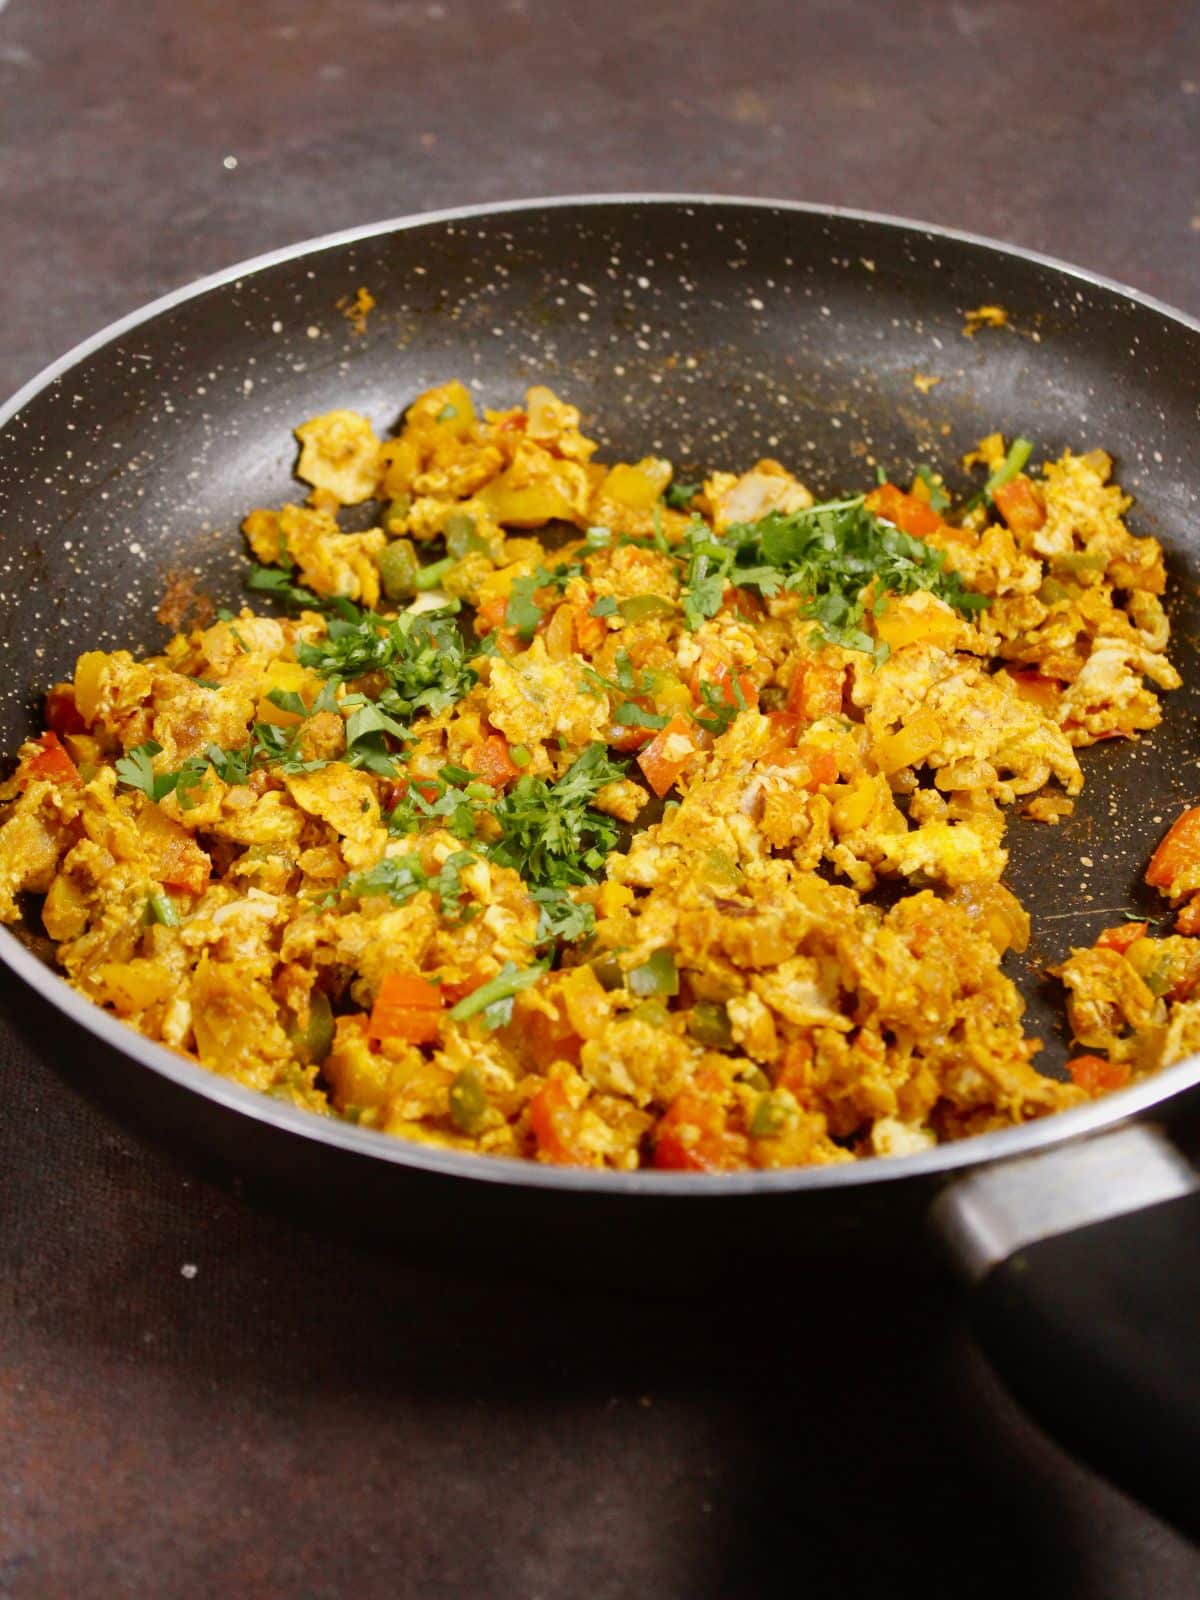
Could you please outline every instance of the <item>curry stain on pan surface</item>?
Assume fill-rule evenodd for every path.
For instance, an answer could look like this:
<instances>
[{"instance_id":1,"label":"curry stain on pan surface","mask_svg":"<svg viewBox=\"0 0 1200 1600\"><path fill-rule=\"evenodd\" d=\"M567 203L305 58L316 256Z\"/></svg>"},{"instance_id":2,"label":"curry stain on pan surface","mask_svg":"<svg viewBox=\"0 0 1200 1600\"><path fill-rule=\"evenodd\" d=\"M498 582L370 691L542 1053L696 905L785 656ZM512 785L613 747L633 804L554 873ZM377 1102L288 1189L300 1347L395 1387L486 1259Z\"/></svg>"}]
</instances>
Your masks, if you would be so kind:
<instances>
[{"instance_id":1,"label":"curry stain on pan surface","mask_svg":"<svg viewBox=\"0 0 1200 1600\"><path fill-rule=\"evenodd\" d=\"M1196 505L1196 475L1182 448L1197 426L1195 382L1178 376L1184 342L1200 371L1200 339L1134 302L1035 264L921 230L770 208L639 203L553 208L429 223L328 248L259 269L169 309L82 360L10 421L0 436L0 629L11 665L0 699L3 748L12 750L33 724L38 695L87 647L159 647L163 636L150 624L168 567L220 603L240 604L243 562L237 526L246 509L292 496L293 422L336 405L355 405L389 432L410 396L432 383L460 375L484 403L502 405L533 380L562 386L589 417L607 454L661 453L694 468L776 455L822 494L862 485L865 459L902 472L925 460L948 471L982 432L1033 433L1041 456L1098 443L1114 451L1121 484L1150 503L1129 520L1174 549L1174 657L1185 666L1185 688L1164 698L1164 726L1135 746L1084 752L1086 787L1075 818L1055 829L1012 818L1010 880L1034 916L1038 943L1023 979L1033 1032L1061 1030L1061 1002L1045 993L1039 964L1091 939L1118 904L1146 901L1137 881L1157 834L1200 786L1189 737L1197 711L1196 598L1179 565ZM962 313L985 302L1006 304L1025 339L983 330L963 364ZM366 284L377 299L365 331L354 333L335 304ZM955 377L922 402L911 389L912 370L941 370L953 350Z\"/></svg>"}]
</instances>

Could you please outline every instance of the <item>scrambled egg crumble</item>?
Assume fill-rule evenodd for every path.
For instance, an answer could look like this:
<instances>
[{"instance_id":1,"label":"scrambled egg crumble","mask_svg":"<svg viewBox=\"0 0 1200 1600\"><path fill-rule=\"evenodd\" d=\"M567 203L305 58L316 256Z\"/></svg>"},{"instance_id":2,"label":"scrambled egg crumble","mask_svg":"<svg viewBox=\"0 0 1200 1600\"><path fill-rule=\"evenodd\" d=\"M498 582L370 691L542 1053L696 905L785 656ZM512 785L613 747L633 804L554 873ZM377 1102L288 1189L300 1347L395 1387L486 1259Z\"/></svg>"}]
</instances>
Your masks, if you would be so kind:
<instances>
[{"instance_id":1,"label":"scrambled egg crumble","mask_svg":"<svg viewBox=\"0 0 1200 1600\"><path fill-rule=\"evenodd\" d=\"M1029 918L1003 882L1007 807L1054 825L1081 791L1080 747L1153 728L1178 675L1168 659L1161 547L1129 533L1107 455L1070 453L1028 475L1029 442L989 436L969 458L988 478L968 504L953 508L936 473L822 503L775 460L683 484L661 457L601 466L576 409L539 385L520 406L478 415L465 386L450 382L418 397L392 439L344 408L297 427L305 502L251 511L243 529L257 564L248 583L286 615L221 614L147 658L90 650L46 699L46 732L27 743L0 794L0 917L39 916L70 983L133 1028L218 1073L317 1113L460 1150L592 1167L715 1170L828 1163L909 1152L1081 1103L1200 1044L1200 811L1184 815L1155 855L1149 878L1180 905L1180 934L1156 940L1141 923L1110 930L1059 968L1081 1054L1067 1082L1039 1074L1004 955L1027 947ZM341 506L377 504L373 527L343 533Z\"/></svg>"}]
</instances>

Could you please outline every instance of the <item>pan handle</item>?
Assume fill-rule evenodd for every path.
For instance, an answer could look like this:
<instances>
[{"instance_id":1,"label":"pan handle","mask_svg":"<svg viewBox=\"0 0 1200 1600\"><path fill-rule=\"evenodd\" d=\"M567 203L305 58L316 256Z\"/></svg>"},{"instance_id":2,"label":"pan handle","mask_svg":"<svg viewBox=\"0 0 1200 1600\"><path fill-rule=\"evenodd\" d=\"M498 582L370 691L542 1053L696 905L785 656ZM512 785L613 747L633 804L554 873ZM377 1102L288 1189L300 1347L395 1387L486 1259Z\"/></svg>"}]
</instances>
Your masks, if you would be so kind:
<instances>
[{"instance_id":1,"label":"pan handle","mask_svg":"<svg viewBox=\"0 0 1200 1600\"><path fill-rule=\"evenodd\" d=\"M1108 1133L1035 1156L981 1169L941 1192L930 1217L959 1270L973 1282L971 1314L975 1333L1001 1378L1036 1420L1082 1459L1194 1540L1200 1540L1200 1270L1200 1181L1193 1167L1160 1129L1131 1123Z\"/></svg>"}]
</instances>

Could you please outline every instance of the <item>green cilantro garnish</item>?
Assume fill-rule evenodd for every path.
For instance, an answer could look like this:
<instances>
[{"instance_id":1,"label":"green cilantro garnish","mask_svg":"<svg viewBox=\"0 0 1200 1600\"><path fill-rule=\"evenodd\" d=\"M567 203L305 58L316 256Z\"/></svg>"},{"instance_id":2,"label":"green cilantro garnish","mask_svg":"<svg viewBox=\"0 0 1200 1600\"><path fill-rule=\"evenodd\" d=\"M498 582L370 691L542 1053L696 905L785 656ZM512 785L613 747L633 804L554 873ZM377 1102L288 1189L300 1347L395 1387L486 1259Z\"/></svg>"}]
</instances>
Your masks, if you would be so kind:
<instances>
[{"instance_id":1,"label":"green cilantro garnish","mask_svg":"<svg viewBox=\"0 0 1200 1600\"><path fill-rule=\"evenodd\" d=\"M314 644L301 644L296 651L299 662L326 677L347 680L378 672L387 682L377 697L379 705L392 717L409 718L420 709L436 715L460 699L476 682L476 674L468 664L466 647L447 607L420 613L407 612L390 621L367 613L353 623L337 618L330 620L326 639Z\"/></svg>"},{"instance_id":2,"label":"green cilantro garnish","mask_svg":"<svg viewBox=\"0 0 1200 1600\"><path fill-rule=\"evenodd\" d=\"M149 740L130 750L125 757L118 759L115 764L116 772L120 783L129 788L139 789L151 798L155 798L155 779L152 767L152 758L162 751L162 746L153 740Z\"/></svg>"},{"instance_id":3,"label":"green cilantro garnish","mask_svg":"<svg viewBox=\"0 0 1200 1600\"><path fill-rule=\"evenodd\" d=\"M861 495L789 513L772 512L755 522L732 525L719 540L701 521L693 522L683 542L688 575L683 600L685 619L692 629L719 609L725 583L754 588L767 597L786 589L801 596L801 615L811 617L825 641L885 658L887 648L865 632L863 591L874 589L876 611L884 609L886 595L927 590L967 615L986 607L991 600L968 590L958 575L945 569L943 553L868 512Z\"/></svg>"},{"instance_id":4,"label":"green cilantro garnish","mask_svg":"<svg viewBox=\"0 0 1200 1600\"><path fill-rule=\"evenodd\" d=\"M349 875L326 900L334 900L341 895L360 897L386 896L399 906L404 905L419 892L428 891L439 900L442 915L453 921L467 921L476 909L472 906L463 907L461 903L464 887L461 881L461 871L478 859L468 851L456 851L447 857L436 875L428 875L419 856L413 853L385 857L372 868Z\"/></svg>"},{"instance_id":5,"label":"green cilantro garnish","mask_svg":"<svg viewBox=\"0 0 1200 1600\"><path fill-rule=\"evenodd\" d=\"M408 736L405 728L373 702L363 700L352 713L346 723L346 761L350 766L364 769L388 778L395 777L394 761L387 748L386 739L388 735L404 741Z\"/></svg>"},{"instance_id":6,"label":"green cilantro garnish","mask_svg":"<svg viewBox=\"0 0 1200 1600\"><path fill-rule=\"evenodd\" d=\"M728 688L703 682L699 686L700 696L709 715L693 710L690 714L699 725L715 737L725 732L741 711L747 708L747 702L738 676L734 675L728 681ZM727 696L730 691L734 695L732 701Z\"/></svg>"},{"instance_id":7,"label":"green cilantro garnish","mask_svg":"<svg viewBox=\"0 0 1200 1600\"><path fill-rule=\"evenodd\" d=\"M284 712L304 718L309 717L309 708L300 695L296 692L276 689L269 692L266 697L268 701Z\"/></svg>"},{"instance_id":8,"label":"green cilantro garnish","mask_svg":"<svg viewBox=\"0 0 1200 1600\"><path fill-rule=\"evenodd\" d=\"M532 574L515 579L510 588L505 614L505 624L516 631L519 638L531 639L544 614L543 608L533 600L534 590L543 586L540 568Z\"/></svg>"},{"instance_id":9,"label":"green cilantro garnish","mask_svg":"<svg viewBox=\"0 0 1200 1600\"><path fill-rule=\"evenodd\" d=\"M616 613L618 609L618 602L614 596L600 596L590 608L589 613L592 617L602 618Z\"/></svg>"},{"instance_id":10,"label":"green cilantro garnish","mask_svg":"<svg viewBox=\"0 0 1200 1600\"><path fill-rule=\"evenodd\" d=\"M133 749L114 763L119 783L126 788L140 790L151 800L159 802L172 792L177 792L181 809L190 810L196 803L194 791L203 784L208 762L198 757L188 757L178 769L164 774L155 775L152 764L153 758L161 752L163 747L151 738Z\"/></svg>"},{"instance_id":11,"label":"green cilantro garnish","mask_svg":"<svg viewBox=\"0 0 1200 1600\"><path fill-rule=\"evenodd\" d=\"M347 621L353 621L364 615L351 601L341 596L320 596L310 589L292 582L287 572L279 568L254 564L245 580L245 587L250 590L267 594L293 607L320 612L331 612ZM232 613L218 611L218 619L225 621L233 620Z\"/></svg>"},{"instance_id":12,"label":"green cilantro garnish","mask_svg":"<svg viewBox=\"0 0 1200 1600\"><path fill-rule=\"evenodd\" d=\"M616 724L658 730L664 728L670 719L666 716L653 713L645 709L632 700L626 700L616 708L612 714L612 721Z\"/></svg>"},{"instance_id":13,"label":"green cilantro garnish","mask_svg":"<svg viewBox=\"0 0 1200 1600\"><path fill-rule=\"evenodd\" d=\"M605 745L597 741L589 745L556 783L526 775L518 779L512 790L495 804L491 813L501 829L501 838L489 849L492 860L515 869L532 888L587 883L602 867L620 832L614 820L588 804L603 786L624 777L624 766L609 759Z\"/></svg>"},{"instance_id":14,"label":"green cilantro garnish","mask_svg":"<svg viewBox=\"0 0 1200 1600\"><path fill-rule=\"evenodd\" d=\"M539 946L552 942L574 943L590 937L594 933L596 920L594 908L588 903L576 903L565 888L560 886L548 886L531 890L531 898L539 907L539 918L534 940Z\"/></svg>"},{"instance_id":15,"label":"green cilantro garnish","mask_svg":"<svg viewBox=\"0 0 1200 1600\"><path fill-rule=\"evenodd\" d=\"M443 768L439 778L430 780L410 780L405 791L387 817L389 832L404 837L430 827L444 827L460 840L470 841L476 838L478 811L487 808L482 796L470 793L469 774L464 775L467 782L449 780L447 773L461 769ZM487 799L493 794L489 787Z\"/></svg>"}]
</instances>

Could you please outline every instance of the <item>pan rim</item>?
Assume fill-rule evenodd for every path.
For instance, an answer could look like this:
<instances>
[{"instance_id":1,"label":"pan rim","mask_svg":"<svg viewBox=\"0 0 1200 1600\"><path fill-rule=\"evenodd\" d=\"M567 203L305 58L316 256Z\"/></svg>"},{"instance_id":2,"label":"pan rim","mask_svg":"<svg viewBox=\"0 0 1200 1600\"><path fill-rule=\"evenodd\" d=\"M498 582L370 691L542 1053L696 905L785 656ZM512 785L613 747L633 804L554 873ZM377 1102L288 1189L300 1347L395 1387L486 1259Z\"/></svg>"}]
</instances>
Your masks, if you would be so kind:
<instances>
[{"instance_id":1,"label":"pan rim","mask_svg":"<svg viewBox=\"0 0 1200 1600\"><path fill-rule=\"evenodd\" d=\"M77 992L5 928L0 930L0 961L69 1020L121 1053L185 1090L276 1129L362 1157L442 1176L519 1188L550 1189L610 1195L711 1198L839 1188L909 1179L946 1177L960 1169L1033 1154L1103 1130L1144 1113L1200 1083L1200 1055L1195 1055L1106 1098L1041 1120L947 1144L919 1154L816 1167L708 1175L564 1168L422 1144L324 1118L274 1100L219 1076L133 1031ZM971 232L884 213L808 202L716 193L603 192L540 197L419 212L316 236L241 261L165 293L83 339L28 380L0 408L0 430L6 427L33 399L76 366L129 331L186 302L280 264L395 232L527 212L639 205L783 211L854 222L967 244L1004 258L1024 260L1125 299L1198 334L1200 319L1126 284L1049 255Z\"/></svg>"}]
</instances>

